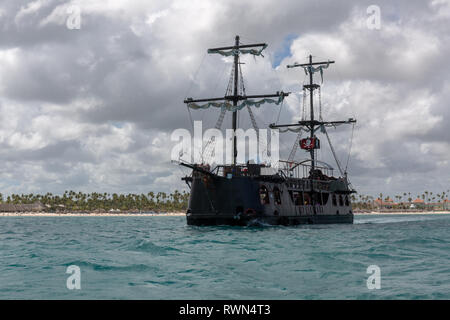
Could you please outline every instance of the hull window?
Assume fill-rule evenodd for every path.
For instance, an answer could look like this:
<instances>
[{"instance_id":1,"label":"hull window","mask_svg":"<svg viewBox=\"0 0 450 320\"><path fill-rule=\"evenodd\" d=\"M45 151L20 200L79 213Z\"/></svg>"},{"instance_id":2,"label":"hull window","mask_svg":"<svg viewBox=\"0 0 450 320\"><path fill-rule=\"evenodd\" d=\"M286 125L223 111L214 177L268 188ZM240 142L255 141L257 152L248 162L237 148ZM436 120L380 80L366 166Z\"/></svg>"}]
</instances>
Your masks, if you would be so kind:
<instances>
[{"instance_id":1,"label":"hull window","mask_svg":"<svg viewBox=\"0 0 450 320\"><path fill-rule=\"evenodd\" d=\"M313 192L312 197L314 201L314 204L317 204L322 205L322 198L321 193L314 193Z\"/></svg>"},{"instance_id":2,"label":"hull window","mask_svg":"<svg viewBox=\"0 0 450 320\"><path fill-rule=\"evenodd\" d=\"M322 193L322 201L323 205L326 205L328 201L329 195L329 193Z\"/></svg>"},{"instance_id":3,"label":"hull window","mask_svg":"<svg viewBox=\"0 0 450 320\"><path fill-rule=\"evenodd\" d=\"M321 193L315 192L314 193L308 192L304 192L304 205L312 205L312 203L320 205L322 205L322 200Z\"/></svg>"},{"instance_id":4,"label":"hull window","mask_svg":"<svg viewBox=\"0 0 450 320\"><path fill-rule=\"evenodd\" d=\"M276 186L273 190L274 198L275 203L279 205L281 204L281 195L280 191Z\"/></svg>"},{"instance_id":5,"label":"hull window","mask_svg":"<svg viewBox=\"0 0 450 320\"><path fill-rule=\"evenodd\" d=\"M349 197L347 196L345 196L345 205L348 206L350 205L349 201Z\"/></svg>"},{"instance_id":6,"label":"hull window","mask_svg":"<svg viewBox=\"0 0 450 320\"><path fill-rule=\"evenodd\" d=\"M265 186L261 186L259 191L260 195L260 198L261 204L265 205L270 204L269 195L269 193L266 187Z\"/></svg>"},{"instance_id":7,"label":"hull window","mask_svg":"<svg viewBox=\"0 0 450 320\"><path fill-rule=\"evenodd\" d=\"M311 198L309 193L305 192L304 195L304 205L310 205L311 203Z\"/></svg>"},{"instance_id":8,"label":"hull window","mask_svg":"<svg viewBox=\"0 0 450 320\"><path fill-rule=\"evenodd\" d=\"M294 202L296 206L300 206L303 205L304 201L303 193L302 192L298 192L294 191L293 194L294 198Z\"/></svg>"},{"instance_id":9,"label":"hull window","mask_svg":"<svg viewBox=\"0 0 450 320\"><path fill-rule=\"evenodd\" d=\"M337 206L337 201L336 196L334 193L332 196L332 204L333 206Z\"/></svg>"},{"instance_id":10,"label":"hull window","mask_svg":"<svg viewBox=\"0 0 450 320\"><path fill-rule=\"evenodd\" d=\"M342 206L344 205L343 199L342 195L339 195L339 205Z\"/></svg>"}]
</instances>

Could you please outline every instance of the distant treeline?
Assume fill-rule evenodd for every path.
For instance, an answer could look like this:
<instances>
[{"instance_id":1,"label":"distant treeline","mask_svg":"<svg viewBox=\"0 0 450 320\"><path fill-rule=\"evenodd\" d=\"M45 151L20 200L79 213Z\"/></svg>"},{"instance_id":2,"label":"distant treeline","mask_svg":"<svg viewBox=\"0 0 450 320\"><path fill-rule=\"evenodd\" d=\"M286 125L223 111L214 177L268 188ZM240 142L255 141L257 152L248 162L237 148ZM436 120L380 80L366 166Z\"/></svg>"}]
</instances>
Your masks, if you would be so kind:
<instances>
[{"instance_id":1,"label":"distant treeline","mask_svg":"<svg viewBox=\"0 0 450 320\"><path fill-rule=\"evenodd\" d=\"M449 204L448 198L450 194L450 190L440 192L424 191L423 193L417 194L409 192L405 192L392 196L381 193L376 197L361 194L351 195L353 208L358 209L374 209L387 207L397 209L410 209L412 205L416 208L421 209L425 208L432 209L441 209L448 210L450 205Z\"/></svg>"},{"instance_id":2,"label":"distant treeline","mask_svg":"<svg viewBox=\"0 0 450 320\"><path fill-rule=\"evenodd\" d=\"M146 211L163 212L168 212L183 211L187 209L189 195L186 191L180 192L177 190L169 194L162 192L150 192L146 194L135 194L99 193L95 192L91 193L86 193L71 191L65 191L63 195L55 195L51 193L42 194L13 194L4 198L0 192L0 203L16 204L14 205L40 203L45 207L44 211L54 212L58 211L73 212L90 212L95 211L106 212L111 211L132 212Z\"/></svg>"},{"instance_id":3,"label":"distant treeline","mask_svg":"<svg viewBox=\"0 0 450 320\"><path fill-rule=\"evenodd\" d=\"M91 212L95 211L104 212L116 211L127 212L168 212L183 211L187 210L189 197L189 193L185 191L181 192L177 190L169 194L162 192L150 192L143 194L91 193L86 193L71 191L65 191L63 195L55 195L51 193L42 194L15 194L5 197L0 193L0 203L15 205L42 204L43 210L51 212L61 211L66 212ZM416 207L433 207L445 209L449 208L447 197L450 195L450 189L445 192L437 193L426 191L421 194L404 193L391 197L382 193L377 198L360 194L352 195L352 203L354 209L375 209L384 207L388 207L402 209L409 209L413 203ZM417 203L417 199L423 200L423 203Z\"/></svg>"}]
</instances>

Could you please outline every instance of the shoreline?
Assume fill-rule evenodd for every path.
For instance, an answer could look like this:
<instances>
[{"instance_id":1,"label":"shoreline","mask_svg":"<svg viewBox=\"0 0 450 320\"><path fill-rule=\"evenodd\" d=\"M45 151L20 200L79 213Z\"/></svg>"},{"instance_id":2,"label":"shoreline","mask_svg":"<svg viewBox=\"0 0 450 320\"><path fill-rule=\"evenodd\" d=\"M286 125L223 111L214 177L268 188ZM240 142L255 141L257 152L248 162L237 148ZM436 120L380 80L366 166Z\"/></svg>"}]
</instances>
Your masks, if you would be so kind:
<instances>
[{"instance_id":1,"label":"shoreline","mask_svg":"<svg viewBox=\"0 0 450 320\"><path fill-rule=\"evenodd\" d=\"M4 216L7 217L18 217L22 216L43 217L105 217L133 217L156 216L185 216L185 212L158 213L59 213L37 212L0 212L0 217Z\"/></svg>"},{"instance_id":2,"label":"shoreline","mask_svg":"<svg viewBox=\"0 0 450 320\"><path fill-rule=\"evenodd\" d=\"M354 212L354 215L423 215L444 214L450 214L450 211L401 211L397 212L393 211L385 211L381 212L375 211L371 211L369 212Z\"/></svg>"},{"instance_id":3,"label":"shoreline","mask_svg":"<svg viewBox=\"0 0 450 320\"><path fill-rule=\"evenodd\" d=\"M59 213L37 212L0 212L0 217L19 217L23 216L38 217L135 217L168 216L184 216L187 214L184 212L156 213ZM436 211L432 212L428 211L406 211L398 212L390 211L384 212L372 211L370 212L354 212L354 216L361 215L423 215L446 214L450 214L450 211Z\"/></svg>"}]
</instances>

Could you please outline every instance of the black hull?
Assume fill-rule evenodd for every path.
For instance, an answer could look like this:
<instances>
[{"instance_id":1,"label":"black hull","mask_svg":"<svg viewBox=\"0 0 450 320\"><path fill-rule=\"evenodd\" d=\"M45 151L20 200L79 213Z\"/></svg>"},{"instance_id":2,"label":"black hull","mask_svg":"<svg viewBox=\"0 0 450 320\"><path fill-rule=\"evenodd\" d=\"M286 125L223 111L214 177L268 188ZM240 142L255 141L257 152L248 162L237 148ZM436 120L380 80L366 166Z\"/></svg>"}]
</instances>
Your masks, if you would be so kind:
<instances>
[{"instance_id":1,"label":"black hull","mask_svg":"<svg viewBox=\"0 0 450 320\"><path fill-rule=\"evenodd\" d=\"M353 224L353 214L349 214L347 215L325 215L303 216L262 217L241 217L237 218L234 216L217 216L213 215L191 216L187 215L187 224L197 226L210 226L223 225L236 226L281 225L287 226L292 225L319 224Z\"/></svg>"},{"instance_id":2,"label":"black hull","mask_svg":"<svg viewBox=\"0 0 450 320\"><path fill-rule=\"evenodd\" d=\"M313 194L309 185L302 180L282 180L269 177L259 177L239 176L229 179L217 176L211 177L200 174L193 177L191 185L191 192L187 214L187 224L200 226L215 225L245 226L252 225L292 225L315 224L353 224L353 215L351 204L348 200L348 194L333 191L316 189ZM296 202L294 196L297 191L305 194L303 200ZM315 204L309 201L313 196L317 197ZM263 195L261 190L265 190Z\"/></svg>"}]
</instances>

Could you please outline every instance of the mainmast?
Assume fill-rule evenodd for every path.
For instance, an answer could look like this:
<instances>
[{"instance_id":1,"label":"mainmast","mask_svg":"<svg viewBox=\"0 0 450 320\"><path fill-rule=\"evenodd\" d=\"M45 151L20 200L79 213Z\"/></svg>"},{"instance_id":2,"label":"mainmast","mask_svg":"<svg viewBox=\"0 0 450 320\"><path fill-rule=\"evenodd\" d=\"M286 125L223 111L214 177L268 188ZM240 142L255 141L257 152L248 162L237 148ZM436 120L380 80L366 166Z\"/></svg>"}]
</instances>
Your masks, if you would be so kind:
<instances>
[{"instance_id":1,"label":"mainmast","mask_svg":"<svg viewBox=\"0 0 450 320\"><path fill-rule=\"evenodd\" d=\"M237 124L238 102L244 100L256 98L268 98L277 97L282 99L283 97L288 95L290 93L278 92L276 94L260 95L239 95L239 69L240 53L250 53L256 55L261 55L261 51L267 47L267 43L262 43L242 45L240 43L240 36L236 34L234 46L207 49L209 54L218 53L226 56L233 55L234 57L234 86L233 95L220 98L196 99L189 98L183 101L188 104L188 106L197 102L210 102L223 100L225 105L226 101L233 101L232 128L233 132L232 165L236 167L237 151L237 145L236 136ZM251 49L253 48L260 48L259 50ZM227 50L232 50L228 52L224 52Z\"/></svg>"},{"instance_id":2,"label":"mainmast","mask_svg":"<svg viewBox=\"0 0 450 320\"><path fill-rule=\"evenodd\" d=\"M314 103L313 98L314 94L314 90L319 89L320 85L313 83L313 74L319 70L322 76L323 68L327 68L331 64L335 63L335 61L331 61L313 62L312 55L309 55L309 62L304 64L295 63L292 65L288 65L287 68L302 67L309 76L309 84L303 86L303 90L309 90L310 96L310 120L302 120L295 124L276 125L274 124L270 125L270 128L291 127L299 126L301 127L305 127L309 130L310 136L309 134L310 144L308 148L310 153L311 161L311 168L310 177L313 181L315 166L315 151L318 147L315 135L316 128L322 126L333 126L346 123L353 123L357 120L351 119L344 121L321 121L323 119L315 120L314 115Z\"/></svg>"},{"instance_id":3,"label":"mainmast","mask_svg":"<svg viewBox=\"0 0 450 320\"><path fill-rule=\"evenodd\" d=\"M313 72L309 72L310 78L309 91L310 89L310 112L311 118L310 116L311 122L311 126L310 139L312 140L314 137L314 118L313 97L313 90L314 92L315 88L313 85ZM314 172L315 164L315 150L313 147L310 151L311 160L312 172ZM309 65L307 66L312 66L312 55L309 55Z\"/></svg>"},{"instance_id":4,"label":"mainmast","mask_svg":"<svg viewBox=\"0 0 450 320\"><path fill-rule=\"evenodd\" d=\"M312 59L312 55L309 55L309 63L305 64L296 64L286 67L290 68L297 67L306 67L309 72L309 85L304 85L303 88L310 90L310 137L311 141L314 141L315 124L314 120L314 103L313 98L314 94L314 90L320 88L320 85L314 84L313 81L313 76L314 72L312 71L313 65L322 65L327 64L334 63L334 61L322 62L317 62L313 63ZM314 173L315 165L315 148L311 148L310 152L311 162L311 169Z\"/></svg>"},{"instance_id":5,"label":"mainmast","mask_svg":"<svg viewBox=\"0 0 450 320\"><path fill-rule=\"evenodd\" d=\"M233 106L237 106L238 99L238 86L239 80L238 76L239 58L239 54L235 54L234 57L234 93ZM237 125L237 110L234 110L233 113L232 118L233 140L233 165L236 165L237 149L236 133ZM239 47L239 41L240 37L236 34L235 41L235 48L238 49Z\"/></svg>"}]
</instances>

